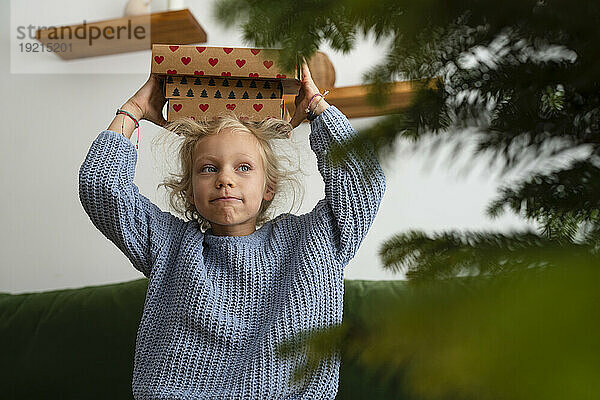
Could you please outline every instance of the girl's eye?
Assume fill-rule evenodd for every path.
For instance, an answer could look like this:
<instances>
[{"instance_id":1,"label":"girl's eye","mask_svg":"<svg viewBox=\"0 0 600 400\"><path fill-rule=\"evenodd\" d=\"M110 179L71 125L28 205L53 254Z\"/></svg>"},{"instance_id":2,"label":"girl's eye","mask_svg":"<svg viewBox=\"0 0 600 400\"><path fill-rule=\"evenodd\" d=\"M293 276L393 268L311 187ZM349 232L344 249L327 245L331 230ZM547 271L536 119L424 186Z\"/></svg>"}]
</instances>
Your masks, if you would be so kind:
<instances>
[{"instance_id":1,"label":"girl's eye","mask_svg":"<svg viewBox=\"0 0 600 400\"><path fill-rule=\"evenodd\" d=\"M243 164L239 167L241 168L245 167L249 168L247 170L243 170L243 172L247 172L252 168L247 164ZM207 168L216 168L213 166L206 166L201 169L201 172L205 172L203 171Z\"/></svg>"}]
</instances>

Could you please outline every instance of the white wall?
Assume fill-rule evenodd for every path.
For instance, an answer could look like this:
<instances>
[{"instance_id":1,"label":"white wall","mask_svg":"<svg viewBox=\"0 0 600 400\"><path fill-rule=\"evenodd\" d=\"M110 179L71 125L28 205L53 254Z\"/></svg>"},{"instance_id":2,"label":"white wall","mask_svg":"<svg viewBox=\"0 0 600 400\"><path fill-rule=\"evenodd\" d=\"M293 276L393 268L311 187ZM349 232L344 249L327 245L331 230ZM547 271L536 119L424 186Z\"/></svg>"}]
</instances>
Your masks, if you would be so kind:
<instances>
[{"instance_id":1,"label":"white wall","mask_svg":"<svg viewBox=\"0 0 600 400\"><path fill-rule=\"evenodd\" d=\"M2 25L0 39L0 78L3 95L0 100L3 113L3 133L0 137L2 153L0 175L3 191L0 210L3 224L1 234L0 292L18 293L107 284L131 280L142 277L119 250L96 230L83 210L78 197L78 172L92 141L112 120L116 108L132 95L148 77L150 51L78 61L83 65L94 65L106 73L84 74L73 73L35 74L11 73L9 60L11 31L10 2L1 2L0 9ZM387 190L378 215L361 248L346 270L346 279L402 279L403 275L386 272L381 267L377 254L380 244L394 234L409 229L423 229L429 232L444 229L506 229L525 226L523 222L511 215L492 222L484 214L485 206L493 196L500 181L484 172L459 178L456 170L440 162L448 151L429 157L421 151L414 154L405 151L406 145L400 143L393 159L381 161L387 178ZM47 1L13 0L13 6L31 9L30 24L56 25L121 16L125 0L100 2L67 0ZM159 159L154 159L151 143L159 128L142 121L135 182L143 193L163 209L168 210L163 191L155 189L161 181ZM336 86L361 84L361 74L383 57L383 46L376 46L371 38L365 38L352 53L345 55L335 53L326 47L322 48L333 61L337 75ZM303 124L294 134L311 177L306 180L308 190L300 213L309 212L324 195L323 183L308 141L309 125ZM188 0L187 4L208 34L208 45L245 46L238 31L221 29L211 18L212 1ZM357 130L372 123L375 119L353 119L352 123ZM164 10L166 1L153 1L153 11ZM139 73L113 73L124 65ZM473 163L468 169L483 171L480 163ZM30 6L37 3L45 9Z\"/></svg>"}]
</instances>

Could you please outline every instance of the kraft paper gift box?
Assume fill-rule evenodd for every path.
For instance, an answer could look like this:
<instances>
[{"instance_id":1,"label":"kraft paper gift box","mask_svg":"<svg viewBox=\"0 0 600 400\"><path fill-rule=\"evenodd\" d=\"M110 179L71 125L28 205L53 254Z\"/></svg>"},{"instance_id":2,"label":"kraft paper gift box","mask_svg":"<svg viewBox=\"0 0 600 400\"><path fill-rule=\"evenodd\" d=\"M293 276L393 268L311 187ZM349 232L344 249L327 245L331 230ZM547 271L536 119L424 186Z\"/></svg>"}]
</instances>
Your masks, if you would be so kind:
<instances>
[{"instance_id":1,"label":"kraft paper gift box","mask_svg":"<svg viewBox=\"0 0 600 400\"><path fill-rule=\"evenodd\" d=\"M209 76L198 77L182 76L167 76L165 83L165 96L168 100L167 120L171 121L183 117L192 117L197 120L214 119L220 114L230 112L247 118L253 121L259 121L268 117L272 118L287 119L287 114L282 97L283 92L281 82L276 80L243 79L225 77L221 78Z\"/></svg>"},{"instance_id":2,"label":"kraft paper gift box","mask_svg":"<svg viewBox=\"0 0 600 400\"><path fill-rule=\"evenodd\" d=\"M298 64L294 71L286 71L278 63L279 49L263 49L185 45L153 44L152 50L151 73L163 75L214 76L224 76L242 78L277 79L281 80L285 94L297 94L300 87L300 68Z\"/></svg>"},{"instance_id":3,"label":"kraft paper gift box","mask_svg":"<svg viewBox=\"0 0 600 400\"><path fill-rule=\"evenodd\" d=\"M223 77L219 78L210 76L204 77L176 76L167 76L165 83L165 97L178 99L183 98L216 98L239 99L261 99L265 98L274 99L281 99L283 94L283 87L281 81L277 80L265 80Z\"/></svg>"},{"instance_id":4,"label":"kraft paper gift box","mask_svg":"<svg viewBox=\"0 0 600 400\"><path fill-rule=\"evenodd\" d=\"M266 118L275 118L289 121L289 114L284 106L283 99L255 99L239 100L217 99L197 99L183 98L179 99L171 98L168 102L167 121L172 121L179 118L186 117L191 117L200 121L207 119L216 119L219 115L232 112L244 119L251 121L260 121Z\"/></svg>"},{"instance_id":5,"label":"kraft paper gift box","mask_svg":"<svg viewBox=\"0 0 600 400\"><path fill-rule=\"evenodd\" d=\"M167 120L171 121L182 117L190 117L201 120L215 118L222 113L231 112L253 121L259 121L265 118L275 118L290 120L282 97L284 93L297 94L300 86L297 69L292 75L283 74L281 69L276 66L276 60L279 50L269 49L227 48L219 47L164 45L153 45L152 72L165 75L165 95L168 100ZM241 58L248 55L252 57Z\"/></svg>"}]
</instances>

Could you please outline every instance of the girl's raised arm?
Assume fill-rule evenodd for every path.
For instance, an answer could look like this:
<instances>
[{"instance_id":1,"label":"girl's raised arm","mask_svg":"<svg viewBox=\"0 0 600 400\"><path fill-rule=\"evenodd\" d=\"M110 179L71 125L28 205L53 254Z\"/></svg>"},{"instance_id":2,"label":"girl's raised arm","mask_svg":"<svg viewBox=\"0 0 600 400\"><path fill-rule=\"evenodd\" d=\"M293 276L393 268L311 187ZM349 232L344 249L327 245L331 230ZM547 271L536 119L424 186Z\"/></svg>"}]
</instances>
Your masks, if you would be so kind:
<instances>
[{"instance_id":1,"label":"girl's raised arm","mask_svg":"<svg viewBox=\"0 0 600 400\"><path fill-rule=\"evenodd\" d=\"M367 233L377 213L386 188L386 178L372 147L365 150L365 159L356 154L347 154L342 166L334 166L329 161L328 154L333 144L337 143L341 144L352 138L356 133L349 121L340 110L321 99L313 112L316 116L311 122L310 145L317 158L318 169L325 183L325 198L319 201L310 214L334 231L335 252L343 265L347 264L354 256ZM310 100L318 92L306 64L303 67L302 88L296 100L296 113L290 122L295 128L306 116L305 110Z\"/></svg>"},{"instance_id":2,"label":"girl's raised arm","mask_svg":"<svg viewBox=\"0 0 600 400\"><path fill-rule=\"evenodd\" d=\"M95 227L127 256L135 268L149 278L159 253L175 240L178 232L182 232L184 221L168 212L164 212L139 192L138 188L133 182L137 157L137 151L129 139L135 126L133 119L125 114L120 114L115 117L107 130L101 132L94 141L79 171L79 195L82 205ZM137 119L148 119L164 127L160 94L159 81L151 76L144 86L128 101L120 108L129 112Z\"/></svg>"},{"instance_id":3,"label":"girl's raised arm","mask_svg":"<svg viewBox=\"0 0 600 400\"><path fill-rule=\"evenodd\" d=\"M335 240L340 263L347 264L354 256L372 224L378 210L386 189L386 178L372 147L365 150L365 159L356 154L349 153L341 166L333 166L328 159L328 153L333 143L343 143L356 134L348 119L334 106L330 106L311 122L311 131L309 138L311 147L316 154L318 169L325 183L325 197L315 207L314 212L318 214L323 222L331 225L335 233Z\"/></svg>"}]
</instances>

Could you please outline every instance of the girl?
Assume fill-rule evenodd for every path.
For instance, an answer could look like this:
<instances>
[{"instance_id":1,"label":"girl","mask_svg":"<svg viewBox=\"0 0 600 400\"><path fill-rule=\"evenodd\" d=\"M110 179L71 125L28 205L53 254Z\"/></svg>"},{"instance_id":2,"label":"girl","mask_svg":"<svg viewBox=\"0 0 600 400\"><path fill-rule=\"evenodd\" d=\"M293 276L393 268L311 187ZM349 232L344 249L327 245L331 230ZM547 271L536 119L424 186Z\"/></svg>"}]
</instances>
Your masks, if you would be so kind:
<instances>
[{"instance_id":1,"label":"girl","mask_svg":"<svg viewBox=\"0 0 600 400\"><path fill-rule=\"evenodd\" d=\"M137 269L149 279L142 319L137 333L132 388L136 399L334 399L338 389L340 358L338 354L322 362L315 374L302 384L292 384L293 368L306 361L306 356L284 360L276 356L277 345L299 333L341 324L343 312L344 268L354 256L374 219L385 191L385 177L372 148L368 149L368 164L350 153L341 168L326 161L332 143L341 143L356 134L346 117L335 107L327 103L312 80L308 66L303 64L301 89L295 100L296 110L288 126L288 133L309 116L311 130L309 139L325 184L325 197L308 213L299 216L286 213L255 228L257 221L277 192L277 182L273 182L268 146L256 132L284 127L284 121L268 120L255 125L241 120L213 123L208 132L194 136L184 129L179 132L190 136L185 143L193 149L181 164L189 166L181 182L188 184L184 197L210 227L205 232L200 227L200 218L186 221L160 209L139 192L133 181L137 156L136 147L129 141L137 120L145 119L168 128L161 110L166 101L159 78L153 75L121 108L130 114L117 114L107 129L101 132L93 142L79 172L79 196L84 209L97 229L120 249Z\"/></svg>"}]
</instances>

